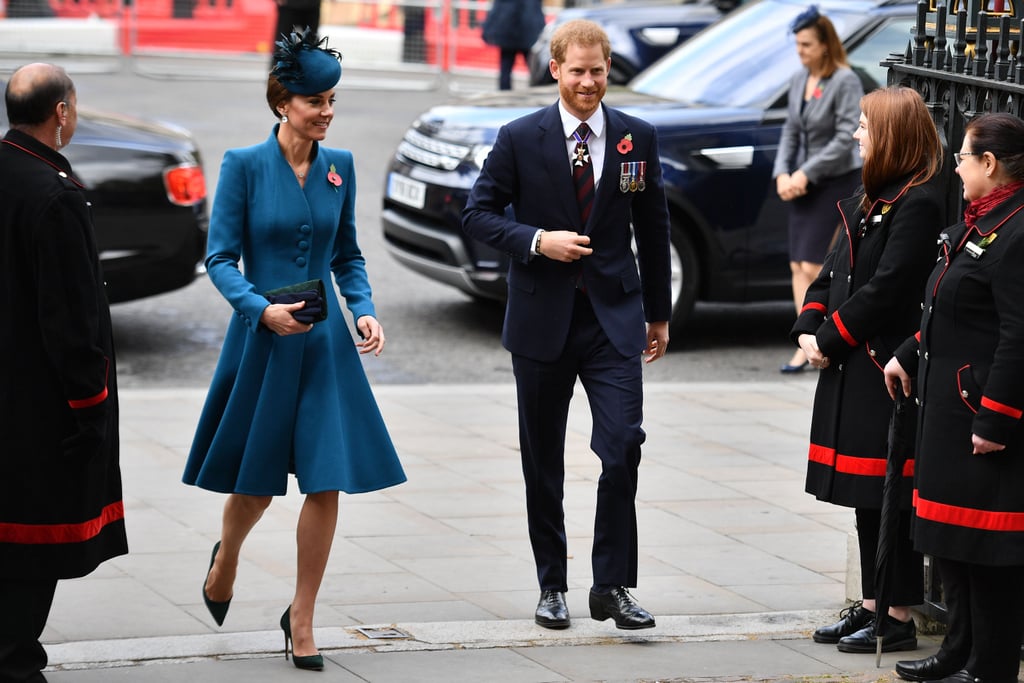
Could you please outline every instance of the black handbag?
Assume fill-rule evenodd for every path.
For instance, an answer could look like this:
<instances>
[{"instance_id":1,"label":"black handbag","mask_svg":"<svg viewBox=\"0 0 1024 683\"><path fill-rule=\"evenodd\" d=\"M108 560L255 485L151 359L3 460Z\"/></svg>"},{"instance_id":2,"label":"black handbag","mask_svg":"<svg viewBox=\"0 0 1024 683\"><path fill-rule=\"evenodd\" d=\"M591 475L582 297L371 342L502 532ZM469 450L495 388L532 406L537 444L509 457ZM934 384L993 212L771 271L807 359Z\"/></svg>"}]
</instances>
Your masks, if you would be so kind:
<instances>
[{"instance_id":1,"label":"black handbag","mask_svg":"<svg viewBox=\"0 0 1024 683\"><path fill-rule=\"evenodd\" d=\"M293 317L298 321L307 324L312 324L326 320L328 313L325 295L325 285L321 279L316 279L285 286L267 291L263 294L271 304L290 304L305 301L306 305L301 309L292 312Z\"/></svg>"}]
</instances>

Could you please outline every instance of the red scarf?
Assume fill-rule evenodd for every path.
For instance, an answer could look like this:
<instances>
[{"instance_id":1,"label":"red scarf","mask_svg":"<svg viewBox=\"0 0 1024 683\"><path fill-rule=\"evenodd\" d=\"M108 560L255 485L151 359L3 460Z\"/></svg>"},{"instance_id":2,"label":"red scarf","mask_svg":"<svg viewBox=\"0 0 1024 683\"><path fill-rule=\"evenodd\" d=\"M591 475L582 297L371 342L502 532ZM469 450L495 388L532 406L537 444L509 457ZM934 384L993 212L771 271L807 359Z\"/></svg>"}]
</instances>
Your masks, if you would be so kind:
<instances>
[{"instance_id":1,"label":"red scarf","mask_svg":"<svg viewBox=\"0 0 1024 683\"><path fill-rule=\"evenodd\" d=\"M981 198L971 201L964 212L964 220L970 230L976 229L976 221L1013 195L1024 186L1024 181L1015 181L1015 182L995 188Z\"/></svg>"}]
</instances>

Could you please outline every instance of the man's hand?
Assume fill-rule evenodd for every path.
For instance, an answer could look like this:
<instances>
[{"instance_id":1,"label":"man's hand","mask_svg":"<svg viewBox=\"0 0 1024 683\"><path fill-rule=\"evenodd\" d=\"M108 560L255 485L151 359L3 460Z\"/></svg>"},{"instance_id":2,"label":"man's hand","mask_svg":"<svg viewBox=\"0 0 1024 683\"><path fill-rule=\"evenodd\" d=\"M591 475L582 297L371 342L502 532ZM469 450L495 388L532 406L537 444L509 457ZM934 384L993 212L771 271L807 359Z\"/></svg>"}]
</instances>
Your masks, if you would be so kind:
<instances>
[{"instance_id":1,"label":"man's hand","mask_svg":"<svg viewBox=\"0 0 1024 683\"><path fill-rule=\"evenodd\" d=\"M537 249L540 254L550 259L565 262L572 262L591 254L593 250L587 246L590 242L589 236L579 234L572 231L557 230L555 231L544 231L541 235Z\"/></svg>"},{"instance_id":2,"label":"man's hand","mask_svg":"<svg viewBox=\"0 0 1024 683\"><path fill-rule=\"evenodd\" d=\"M662 357L666 353L669 340L669 321L660 321L647 324L647 346L644 353L646 363L651 363Z\"/></svg>"}]
</instances>

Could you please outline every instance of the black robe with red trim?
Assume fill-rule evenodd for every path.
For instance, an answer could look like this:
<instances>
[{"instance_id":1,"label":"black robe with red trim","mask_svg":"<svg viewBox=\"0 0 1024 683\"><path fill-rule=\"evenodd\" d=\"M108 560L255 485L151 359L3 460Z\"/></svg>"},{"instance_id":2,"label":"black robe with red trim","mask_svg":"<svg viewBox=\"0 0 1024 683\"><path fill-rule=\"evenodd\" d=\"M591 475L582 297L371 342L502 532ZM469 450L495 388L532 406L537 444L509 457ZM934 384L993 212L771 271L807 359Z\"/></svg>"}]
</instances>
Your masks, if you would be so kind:
<instances>
[{"instance_id":1,"label":"black robe with red trim","mask_svg":"<svg viewBox=\"0 0 1024 683\"><path fill-rule=\"evenodd\" d=\"M966 562L999 566L1024 565L1024 356L1024 189L981 217L972 231L963 222L944 231L940 256L928 283L919 341L912 336L896 353L907 372L916 374L920 397L918 466L915 481L915 548L930 555ZM1006 446L1006 450L973 456L972 433Z\"/></svg>"},{"instance_id":2,"label":"black robe with red trim","mask_svg":"<svg viewBox=\"0 0 1024 683\"><path fill-rule=\"evenodd\" d=\"M816 281L809 288L801 311L790 335L795 342L801 334L814 334L821 351L831 360L827 368L820 371L812 412L806 490L821 500L848 507L880 509L886 464L888 427L893 405L886 391L882 370L898 345L919 328L924 285L934 262L936 238L943 224L941 195L931 183L907 188L909 178L885 188L866 214L860 209L860 195L838 202L843 228ZM911 458L905 468L905 504L909 509L914 462ZM909 426L916 415L908 415Z\"/></svg>"},{"instance_id":3,"label":"black robe with red trim","mask_svg":"<svg viewBox=\"0 0 1024 683\"><path fill-rule=\"evenodd\" d=\"M0 306L5 318L0 327L0 356L5 360L0 380L0 415L4 416L0 445L0 579L60 579L86 575L104 560L127 552L119 465L118 410L111 323L89 208L83 189L63 156L20 131L11 130L0 143Z\"/></svg>"}]
</instances>

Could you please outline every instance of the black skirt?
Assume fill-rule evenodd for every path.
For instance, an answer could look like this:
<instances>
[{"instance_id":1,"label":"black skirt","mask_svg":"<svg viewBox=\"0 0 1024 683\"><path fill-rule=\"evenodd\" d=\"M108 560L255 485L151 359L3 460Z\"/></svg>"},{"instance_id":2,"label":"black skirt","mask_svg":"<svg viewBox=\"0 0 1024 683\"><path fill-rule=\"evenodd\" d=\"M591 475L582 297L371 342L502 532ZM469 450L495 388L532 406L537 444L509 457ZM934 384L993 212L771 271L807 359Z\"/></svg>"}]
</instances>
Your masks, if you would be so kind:
<instances>
[{"instance_id":1,"label":"black skirt","mask_svg":"<svg viewBox=\"0 0 1024 683\"><path fill-rule=\"evenodd\" d=\"M791 208L789 224L789 253L791 262L823 263L836 232L840 225L840 216L837 206L839 200L852 196L861 184L861 169L857 168L837 177L825 179L819 183L811 185L807 194L791 201Z\"/></svg>"}]
</instances>

